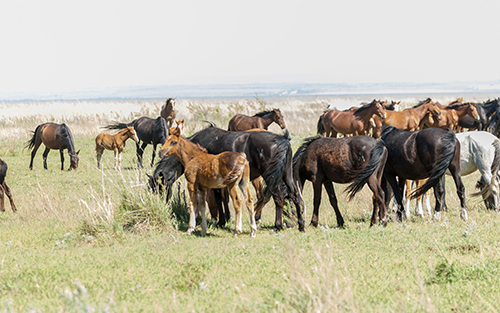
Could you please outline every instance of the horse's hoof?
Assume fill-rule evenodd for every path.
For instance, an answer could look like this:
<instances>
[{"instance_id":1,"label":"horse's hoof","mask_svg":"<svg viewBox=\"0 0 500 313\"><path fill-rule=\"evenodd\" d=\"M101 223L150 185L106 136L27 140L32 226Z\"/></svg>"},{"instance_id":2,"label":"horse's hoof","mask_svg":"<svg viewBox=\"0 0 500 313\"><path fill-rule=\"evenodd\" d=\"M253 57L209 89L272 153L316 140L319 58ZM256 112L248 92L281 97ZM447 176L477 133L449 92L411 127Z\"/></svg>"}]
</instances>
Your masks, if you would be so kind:
<instances>
[{"instance_id":1,"label":"horse's hoof","mask_svg":"<svg viewBox=\"0 0 500 313\"><path fill-rule=\"evenodd\" d=\"M190 228L187 230L187 234L190 235L194 232L194 228Z\"/></svg>"},{"instance_id":2,"label":"horse's hoof","mask_svg":"<svg viewBox=\"0 0 500 313\"><path fill-rule=\"evenodd\" d=\"M467 221L468 219L468 215L466 210L464 209L462 209L461 212L460 216L462 220Z\"/></svg>"},{"instance_id":3,"label":"horse's hoof","mask_svg":"<svg viewBox=\"0 0 500 313\"><path fill-rule=\"evenodd\" d=\"M441 217L441 212L435 212L432 219L436 221L439 221Z\"/></svg>"}]
</instances>

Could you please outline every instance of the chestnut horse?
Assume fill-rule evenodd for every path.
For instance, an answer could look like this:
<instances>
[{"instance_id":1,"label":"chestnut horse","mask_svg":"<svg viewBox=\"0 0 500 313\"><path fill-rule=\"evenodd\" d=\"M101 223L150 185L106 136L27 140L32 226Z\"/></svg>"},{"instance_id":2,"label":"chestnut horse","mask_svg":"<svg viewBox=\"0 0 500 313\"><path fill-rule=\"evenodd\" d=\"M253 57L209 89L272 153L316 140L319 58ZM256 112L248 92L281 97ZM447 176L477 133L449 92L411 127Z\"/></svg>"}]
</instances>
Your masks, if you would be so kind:
<instances>
[{"instance_id":1,"label":"chestnut horse","mask_svg":"<svg viewBox=\"0 0 500 313\"><path fill-rule=\"evenodd\" d=\"M418 104L411 108L406 109L402 111L386 111L386 118L383 120L375 115L374 119L376 126L374 132L374 137L377 138L379 137L382 127L386 125L393 126L399 129L407 131L413 131L419 129L420 122L424 118L427 113L432 112L439 118L440 110L437 105L429 97L428 99L419 104Z\"/></svg>"},{"instance_id":2,"label":"chestnut horse","mask_svg":"<svg viewBox=\"0 0 500 313\"><path fill-rule=\"evenodd\" d=\"M469 114L474 120L479 121L480 119L476 107L471 103L461 103L442 107L441 111L440 118L436 118L435 115L432 123L428 118L429 117L424 117L421 122L421 128L426 128L433 127L445 129L449 128L455 131L458 129L458 125L460 120ZM429 113L434 115L434 112Z\"/></svg>"},{"instance_id":3,"label":"chestnut horse","mask_svg":"<svg viewBox=\"0 0 500 313\"><path fill-rule=\"evenodd\" d=\"M286 127L283 116L280 109L274 109L269 111L265 111L258 113L253 116L249 116L242 114L237 114L230 119L228 127L228 131L244 131L257 128L268 130L268 128L273 122L279 125L281 129L285 129Z\"/></svg>"},{"instance_id":4,"label":"chestnut horse","mask_svg":"<svg viewBox=\"0 0 500 313\"><path fill-rule=\"evenodd\" d=\"M164 118L168 125L168 127L171 127L173 122L174 121L176 116L176 112L173 110L176 100L175 98L168 98L165 103L162 107L160 113L160 117Z\"/></svg>"},{"instance_id":5,"label":"chestnut horse","mask_svg":"<svg viewBox=\"0 0 500 313\"><path fill-rule=\"evenodd\" d=\"M339 111L334 109L326 112L321 116L318 122L317 127L318 134L324 134L328 137L332 137L336 138L338 133L346 135L352 134L355 135L363 135L367 134L372 116L378 116L383 119L385 119L386 115L385 111L381 102L374 99L372 102L354 110Z\"/></svg>"},{"instance_id":6,"label":"chestnut horse","mask_svg":"<svg viewBox=\"0 0 500 313\"><path fill-rule=\"evenodd\" d=\"M14 203L12 195L10 189L7 184L5 180L6 175L8 167L6 163L6 162L1 159L0 160L0 210L5 213L4 197L4 193L8 196L10 203L12 211L15 212L17 211L16 207Z\"/></svg>"},{"instance_id":7,"label":"chestnut horse","mask_svg":"<svg viewBox=\"0 0 500 313\"><path fill-rule=\"evenodd\" d=\"M31 159L29 167L32 171L34 158L38 149L43 142L46 148L43 154L44 169L47 169L47 157L51 149L55 149L60 151L61 165L61 170L64 170L64 159L63 150L67 149L70 156L70 166L68 170L77 169L79 159L78 155L80 151L76 152L73 137L69 128L66 124L59 124L48 122L38 126L35 130L31 139L27 143L26 148L33 149L31 155Z\"/></svg>"},{"instance_id":8,"label":"chestnut horse","mask_svg":"<svg viewBox=\"0 0 500 313\"><path fill-rule=\"evenodd\" d=\"M120 169L121 165L122 152L126 144L126 140L130 138L134 140L137 144L138 140L136 136L133 126L128 126L128 127L120 131L116 134L112 135L105 133L101 133L95 138L96 145L97 163L97 167L100 168L100 163L102 155L105 149L114 151L115 159L115 169Z\"/></svg>"},{"instance_id":9,"label":"chestnut horse","mask_svg":"<svg viewBox=\"0 0 500 313\"><path fill-rule=\"evenodd\" d=\"M235 210L236 220L235 235L242 233L242 214L241 209L242 203L244 201L250 214L251 224L251 236L255 238L257 228L255 220L252 197L249 186L250 180L250 168L245 153L228 151L215 155L207 153L206 149L188 140L180 135L180 129L176 127L169 129L169 135L159 152L159 156L162 158L172 155L176 156L185 168L184 174L186 179L191 202L190 217L188 233L191 234L194 230L196 225L195 220L195 213L199 208L202 218L202 236L206 235L207 225L205 211L205 206L207 189L216 189L227 187Z\"/></svg>"}]
</instances>

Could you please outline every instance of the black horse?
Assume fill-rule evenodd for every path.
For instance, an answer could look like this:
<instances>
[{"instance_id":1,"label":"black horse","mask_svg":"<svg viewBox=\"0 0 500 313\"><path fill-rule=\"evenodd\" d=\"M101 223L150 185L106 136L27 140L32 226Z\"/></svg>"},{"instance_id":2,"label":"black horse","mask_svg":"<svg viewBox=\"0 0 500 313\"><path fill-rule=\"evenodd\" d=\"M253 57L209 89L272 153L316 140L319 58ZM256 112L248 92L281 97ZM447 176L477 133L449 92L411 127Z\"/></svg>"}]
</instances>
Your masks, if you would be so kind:
<instances>
[{"instance_id":1,"label":"black horse","mask_svg":"<svg viewBox=\"0 0 500 313\"><path fill-rule=\"evenodd\" d=\"M347 189L350 200L367 183L373 194L373 213L371 221L371 226L375 225L378 210L385 212L384 193L381 186L382 177L388 153L382 142L368 136L357 136L345 138L327 138L320 136L316 136L305 139L305 143L298 149L293 158L294 177L302 191L306 179L311 181L314 189L314 209L311 224L317 227L319 209L323 184L327 190L330 202L335 211L339 228L343 227L344 221L338 207L337 200L332 182L344 184L352 183Z\"/></svg>"},{"instance_id":2,"label":"black horse","mask_svg":"<svg viewBox=\"0 0 500 313\"><path fill-rule=\"evenodd\" d=\"M418 131L410 132L403 131L391 126L387 126L382 129L381 138L388 151L388 157L384 172L384 180L382 184L386 198L386 207L392 197L387 188L387 182L391 187L398 205L398 218L402 220L403 214L402 192L407 179L414 180L428 179L421 187L412 193L411 198L416 198L433 188L436 200L434 218L439 219L444 202L444 182L441 178L448 168L454 180L460 202L462 219L467 220L467 213L465 207L465 189L461 179L460 144L452 131L438 128L430 128Z\"/></svg>"},{"instance_id":3,"label":"black horse","mask_svg":"<svg viewBox=\"0 0 500 313\"><path fill-rule=\"evenodd\" d=\"M162 146L168 136L168 129L167 122L161 117L154 119L144 116L143 116L127 124L119 122L103 127L110 130L117 129L122 129L133 125L138 141L136 144L137 151L136 152L138 160L138 167L143 167L142 158L144 150L148 144L153 145L153 150L151 164L153 166L156 153L156 146L161 143ZM142 140L142 145L139 144Z\"/></svg>"},{"instance_id":4,"label":"black horse","mask_svg":"<svg viewBox=\"0 0 500 313\"><path fill-rule=\"evenodd\" d=\"M218 128L211 124L210 126L200 131L189 138L192 142L197 143L204 147L210 154L218 154L225 151L245 152L250 166L250 179L253 180L261 176L266 184L263 194L258 200L255 206L256 217L259 216L265 204L273 197L276 207L276 211L275 226L278 230L283 228L283 223L282 218L284 202L284 197L281 187L281 183L284 182L286 189L288 199L292 201L296 208L299 227L299 231L304 231L304 223L302 215L303 200L299 190L293 180L292 155L292 150L289 141L284 136L265 131L247 132L234 132L228 131ZM162 149L158 154L162 155Z\"/></svg>"}]
</instances>

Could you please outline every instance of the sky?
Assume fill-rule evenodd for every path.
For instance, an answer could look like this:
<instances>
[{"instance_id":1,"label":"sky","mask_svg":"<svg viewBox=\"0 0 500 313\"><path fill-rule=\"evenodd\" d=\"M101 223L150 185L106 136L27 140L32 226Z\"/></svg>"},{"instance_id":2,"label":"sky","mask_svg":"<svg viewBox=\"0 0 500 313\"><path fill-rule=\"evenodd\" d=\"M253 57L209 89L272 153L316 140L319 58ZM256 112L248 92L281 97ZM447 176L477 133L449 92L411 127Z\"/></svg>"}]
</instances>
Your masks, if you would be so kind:
<instances>
[{"instance_id":1,"label":"sky","mask_svg":"<svg viewBox=\"0 0 500 313\"><path fill-rule=\"evenodd\" d=\"M438 0L408 1L395 0L329 1L218 0L204 1L126 1L61 1L17 0L0 2L0 92L53 92L106 87L214 84L287 83L349 83L487 81L500 79L499 1L442 1Z\"/></svg>"}]
</instances>

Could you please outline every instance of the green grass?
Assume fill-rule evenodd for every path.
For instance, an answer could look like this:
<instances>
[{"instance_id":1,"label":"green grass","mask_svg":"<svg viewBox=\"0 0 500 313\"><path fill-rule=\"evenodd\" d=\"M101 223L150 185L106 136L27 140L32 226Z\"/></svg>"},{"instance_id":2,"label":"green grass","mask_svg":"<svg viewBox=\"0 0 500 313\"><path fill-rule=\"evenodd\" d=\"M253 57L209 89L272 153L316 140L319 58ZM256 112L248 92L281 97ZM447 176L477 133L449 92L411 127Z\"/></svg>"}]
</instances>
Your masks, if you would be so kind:
<instances>
[{"instance_id":1,"label":"green grass","mask_svg":"<svg viewBox=\"0 0 500 313\"><path fill-rule=\"evenodd\" d=\"M166 206L163 199L146 191L146 174L153 170L148 166L141 172L135 168L134 146L131 141L124 152L122 172L113 170L113 153L107 150L103 155L103 171L96 170L93 135L77 136L76 145L81 151L78 171L61 171L58 151L49 153L48 171L43 170L41 151L37 154L33 171L29 171L29 151L23 150L24 138L0 140L0 157L9 164L7 179L19 211L13 214L7 200L5 213L0 214L0 312L52 311L73 312L129 311L204 312L257 312L416 311L459 312L496 311L500 309L500 218L499 213L485 210L481 200L467 197L469 221L460 220L456 192L451 180L447 179L447 200L449 208L438 222L414 217L402 223L394 222L394 212L386 228L369 227L371 212L371 193L366 187L349 203L342 192L345 186L335 185L346 224L346 229L337 229L335 216L324 193L318 228L307 227L304 234L290 228L276 234L272 229L274 222L274 206L270 203L266 206L256 238L251 238L248 216L244 214L244 233L234 238L234 219L223 229L215 228L212 223L206 237L199 237L199 230L189 237L185 231L186 216L178 209L184 207L182 198ZM307 209L306 223L311 219L312 187L307 183L304 192ZM464 178L467 194L472 193L478 173ZM152 150L148 146L144 164L149 164ZM295 151L301 141L294 138L292 142ZM286 121L293 130L293 121ZM64 167L69 167L69 156ZM175 194L182 196L176 187Z\"/></svg>"}]
</instances>

